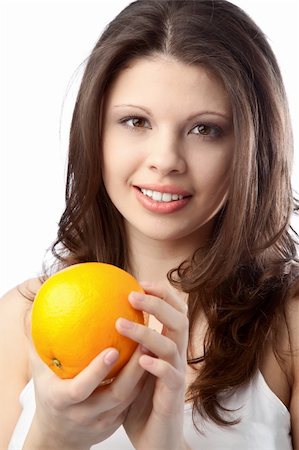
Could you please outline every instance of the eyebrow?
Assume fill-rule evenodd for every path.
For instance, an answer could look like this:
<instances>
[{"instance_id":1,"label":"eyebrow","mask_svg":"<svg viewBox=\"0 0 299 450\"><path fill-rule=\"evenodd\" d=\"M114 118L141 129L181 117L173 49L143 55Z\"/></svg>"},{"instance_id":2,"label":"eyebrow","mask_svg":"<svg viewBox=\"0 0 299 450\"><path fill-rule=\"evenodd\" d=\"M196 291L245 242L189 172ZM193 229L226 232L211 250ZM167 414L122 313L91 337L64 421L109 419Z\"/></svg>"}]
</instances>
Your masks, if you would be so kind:
<instances>
[{"instance_id":1,"label":"eyebrow","mask_svg":"<svg viewBox=\"0 0 299 450\"><path fill-rule=\"evenodd\" d=\"M205 111L198 112L190 115L187 119L187 120L191 120L199 116L204 115L211 115L220 116L224 118L229 121L230 119L231 121L231 116L221 112L209 110L203 110ZM132 104L122 104L118 105L114 105L113 108L130 107L136 108L141 110L146 113L146 114L151 115L151 113L147 108Z\"/></svg>"}]
</instances>

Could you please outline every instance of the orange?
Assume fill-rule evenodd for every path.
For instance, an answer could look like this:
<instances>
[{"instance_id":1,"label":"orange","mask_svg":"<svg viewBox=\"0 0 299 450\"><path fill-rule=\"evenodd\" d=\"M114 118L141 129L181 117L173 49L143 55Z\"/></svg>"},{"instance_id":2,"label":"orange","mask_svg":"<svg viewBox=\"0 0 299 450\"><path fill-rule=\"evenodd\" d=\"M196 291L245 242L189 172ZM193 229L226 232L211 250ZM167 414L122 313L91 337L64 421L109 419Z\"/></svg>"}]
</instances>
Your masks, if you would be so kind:
<instances>
[{"instance_id":1,"label":"orange","mask_svg":"<svg viewBox=\"0 0 299 450\"><path fill-rule=\"evenodd\" d=\"M33 304L31 320L31 333L33 342L37 352L43 361L61 378L72 378L88 365L94 357L108 347L114 347L119 351L120 355L119 359L106 378L114 377L129 359L137 346L136 342L119 334L115 327L115 321L120 317L143 324L144 320L143 312L135 310L128 301L128 294L132 291L144 292L134 277L122 269L109 264L92 262L77 264L69 267L58 272L47 279L39 290Z\"/></svg>"}]
</instances>

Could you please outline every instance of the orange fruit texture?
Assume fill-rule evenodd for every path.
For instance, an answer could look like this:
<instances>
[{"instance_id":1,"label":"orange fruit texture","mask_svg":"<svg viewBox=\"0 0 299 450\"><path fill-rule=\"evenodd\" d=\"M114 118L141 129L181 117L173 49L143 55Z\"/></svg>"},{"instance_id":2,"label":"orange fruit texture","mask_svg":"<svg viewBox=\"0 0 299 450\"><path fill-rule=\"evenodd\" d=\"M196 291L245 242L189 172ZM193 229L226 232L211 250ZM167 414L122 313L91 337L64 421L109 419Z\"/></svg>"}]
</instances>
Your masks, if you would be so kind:
<instances>
[{"instance_id":1,"label":"orange fruit texture","mask_svg":"<svg viewBox=\"0 0 299 450\"><path fill-rule=\"evenodd\" d=\"M33 303L31 319L31 336L37 352L43 361L61 378L72 378L88 365L94 357L108 347L115 347L120 353L119 359L105 379L113 378L130 358L138 344L132 340L119 334L115 327L115 321L120 317L143 324L146 322L143 312L135 310L128 301L128 296L131 291L145 292L134 277L125 271L113 265L103 263L91 262L72 265L56 273L47 279L39 290Z\"/></svg>"}]
</instances>

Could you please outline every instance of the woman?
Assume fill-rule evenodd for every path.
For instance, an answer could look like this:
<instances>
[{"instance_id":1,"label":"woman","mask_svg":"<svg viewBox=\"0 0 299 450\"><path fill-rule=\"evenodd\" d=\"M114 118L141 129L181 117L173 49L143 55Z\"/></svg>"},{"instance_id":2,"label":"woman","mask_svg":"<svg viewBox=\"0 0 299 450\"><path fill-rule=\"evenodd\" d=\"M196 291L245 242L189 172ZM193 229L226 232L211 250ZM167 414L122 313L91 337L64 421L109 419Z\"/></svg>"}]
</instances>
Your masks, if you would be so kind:
<instances>
[{"instance_id":1,"label":"woman","mask_svg":"<svg viewBox=\"0 0 299 450\"><path fill-rule=\"evenodd\" d=\"M133 2L110 23L90 55L79 91L71 126L65 211L60 220L58 238L52 249L60 268L79 262L100 261L112 263L129 271L140 280L146 280L144 296L130 295L129 300L134 307L152 315L149 328L117 321L117 330L140 344L129 363L109 388L96 390L118 356L114 349L101 353L81 374L71 380L59 380L35 355L21 326L14 326L32 305L25 304L24 297L38 289L38 280L32 281L8 293L1 305L1 335L14 328L11 338L2 344L3 354L22 355L16 366L5 361L4 380L11 379L9 390L2 382L1 402L10 409L5 420L6 442L13 431L10 448L38 448L85 449L96 443L96 448L179 449L193 448L226 449L252 448L289 449L299 447L298 372L298 262L289 222L295 206L290 183L292 144L289 116L283 84L276 60L261 30L237 7L225 1L164 1L151 0ZM17 402L22 390L23 414Z\"/></svg>"}]
</instances>

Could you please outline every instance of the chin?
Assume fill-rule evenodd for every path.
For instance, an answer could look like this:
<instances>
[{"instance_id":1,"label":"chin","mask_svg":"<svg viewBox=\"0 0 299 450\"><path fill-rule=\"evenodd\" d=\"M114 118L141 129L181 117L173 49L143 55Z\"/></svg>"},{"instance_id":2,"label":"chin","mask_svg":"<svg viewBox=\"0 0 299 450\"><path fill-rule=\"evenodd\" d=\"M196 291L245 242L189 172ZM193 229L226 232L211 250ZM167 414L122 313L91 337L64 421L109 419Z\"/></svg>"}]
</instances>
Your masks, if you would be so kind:
<instances>
[{"instance_id":1,"label":"chin","mask_svg":"<svg viewBox=\"0 0 299 450\"><path fill-rule=\"evenodd\" d=\"M195 230L177 229L172 229L160 223L150 227L141 227L131 223L127 228L128 232L133 234L136 236L141 236L145 239L154 240L152 241L168 242L183 241L184 239L188 240L192 236L193 240L196 236L200 236L204 233L200 228Z\"/></svg>"}]
</instances>

